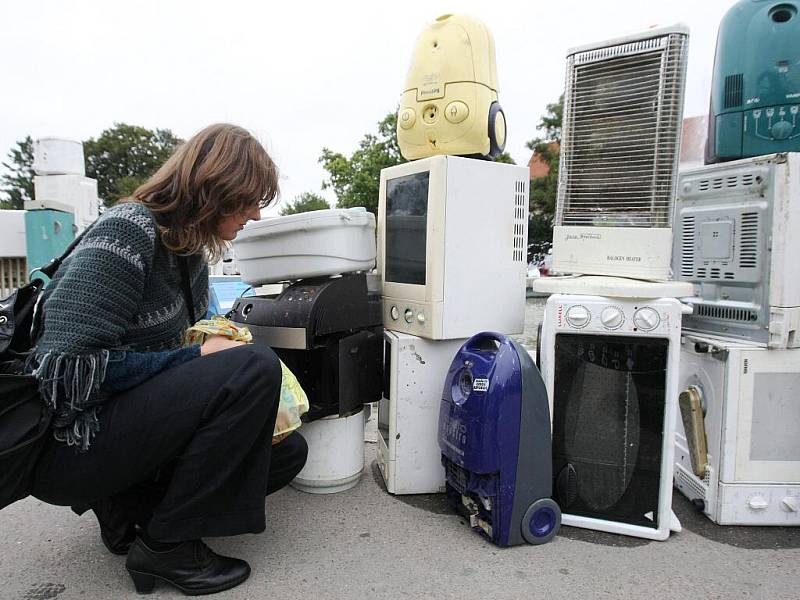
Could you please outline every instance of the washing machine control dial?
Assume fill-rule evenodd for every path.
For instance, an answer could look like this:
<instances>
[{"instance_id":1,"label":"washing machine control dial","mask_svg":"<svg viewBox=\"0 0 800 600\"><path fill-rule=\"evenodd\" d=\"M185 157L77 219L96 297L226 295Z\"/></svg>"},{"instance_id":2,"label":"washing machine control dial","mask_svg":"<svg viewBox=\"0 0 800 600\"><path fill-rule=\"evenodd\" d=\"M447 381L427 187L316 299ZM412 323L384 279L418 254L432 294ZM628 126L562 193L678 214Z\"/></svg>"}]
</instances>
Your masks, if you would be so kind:
<instances>
[{"instance_id":1,"label":"washing machine control dial","mask_svg":"<svg viewBox=\"0 0 800 600\"><path fill-rule=\"evenodd\" d=\"M650 331L656 328L660 322L660 317L658 312L654 309L650 307L642 307L635 311L633 318L633 322L636 328L643 331Z\"/></svg>"},{"instance_id":2,"label":"washing machine control dial","mask_svg":"<svg viewBox=\"0 0 800 600\"><path fill-rule=\"evenodd\" d=\"M612 306L604 309L601 314L600 317L601 322L606 329L618 329L624 322L624 314L620 308Z\"/></svg>"},{"instance_id":3,"label":"washing machine control dial","mask_svg":"<svg viewBox=\"0 0 800 600\"><path fill-rule=\"evenodd\" d=\"M588 310L584 306L578 305L574 305L567 309L565 317L567 322L572 328L583 328L590 322L591 316Z\"/></svg>"}]
</instances>

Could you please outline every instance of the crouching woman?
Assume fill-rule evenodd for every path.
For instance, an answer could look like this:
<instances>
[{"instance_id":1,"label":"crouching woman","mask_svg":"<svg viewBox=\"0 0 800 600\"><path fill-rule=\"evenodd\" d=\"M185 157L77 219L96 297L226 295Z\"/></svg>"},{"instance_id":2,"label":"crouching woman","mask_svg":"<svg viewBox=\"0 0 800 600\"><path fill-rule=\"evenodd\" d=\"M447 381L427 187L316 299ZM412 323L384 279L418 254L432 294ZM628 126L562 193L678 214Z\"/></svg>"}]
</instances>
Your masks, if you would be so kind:
<instances>
[{"instance_id":1,"label":"crouching woman","mask_svg":"<svg viewBox=\"0 0 800 600\"><path fill-rule=\"evenodd\" d=\"M182 347L186 327L206 313L208 302L207 258L217 256L250 219L259 219L260 210L277 196L277 167L257 140L240 127L220 123L205 129L180 146L162 168L128 198L105 212L59 269L44 294L42 327L29 367L38 380L43 398L54 409L53 435L44 448L33 475L32 494L47 503L73 506L77 512L91 508L98 518L102 539L110 551L128 556L126 565L138 592L150 592L156 580L166 581L188 594L207 594L231 588L246 580L251 570L245 561L215 554L201 538L262 532L265 528L265 495L285 486L304 466L308 447L298 432L272 446L281 382L280 362L270 348L213 337L200 346Z\"/></svg>"}]
</instances>

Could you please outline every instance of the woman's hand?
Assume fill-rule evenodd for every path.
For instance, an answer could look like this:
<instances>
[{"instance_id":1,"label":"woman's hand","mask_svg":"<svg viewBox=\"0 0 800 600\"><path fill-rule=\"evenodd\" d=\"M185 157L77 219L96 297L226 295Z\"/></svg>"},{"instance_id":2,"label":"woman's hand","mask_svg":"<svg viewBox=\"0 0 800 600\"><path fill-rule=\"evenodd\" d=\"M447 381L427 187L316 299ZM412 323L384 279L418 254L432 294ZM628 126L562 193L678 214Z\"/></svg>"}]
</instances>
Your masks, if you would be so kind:
<instances>
[{"instance_id":1,"label":"woman's hand","mask_svg":"<svg viewBox=\"0 0 800 600\"><path fill-rule=\"evenodd\" d=\"M245 344L244 342L234 341L226 337L217 335L213 335L206 338L206 341L201 346L201 356L203 356L216 352L240 346Z\"/></svg>"}]
</instances>

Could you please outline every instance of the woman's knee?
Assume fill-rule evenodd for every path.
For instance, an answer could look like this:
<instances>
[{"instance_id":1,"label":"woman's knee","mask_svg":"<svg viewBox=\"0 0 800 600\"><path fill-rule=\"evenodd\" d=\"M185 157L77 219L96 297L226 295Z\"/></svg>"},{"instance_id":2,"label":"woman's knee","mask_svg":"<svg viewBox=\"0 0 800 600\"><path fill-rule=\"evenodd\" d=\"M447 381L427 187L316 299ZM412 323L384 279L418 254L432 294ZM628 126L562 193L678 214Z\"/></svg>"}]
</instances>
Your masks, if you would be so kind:
<instances>
[{"instance_id":1,"label":"woman's knee","mask_svg":"<svg viewBox=\"0 0 800 600\"><path fill-rule=\"evenodd\" d=\"M275 352L268 346L261 344L247 344L230 351L237 353L237 359L249 364L254 374L269 383L276 383L279 385L282 379L282 372L279 359Z\"/></svg>"},{"instance_id":2,"label":"woman's knee","mask_svg":"<svg viewBox=\"0 0 800 600\"><path fill-rule=\"evenodd\" d=\"M287 451L291 458L291 461L299 465L298 472L305 465L308 454L308 445L304 437L299 432L294 431L281 442L280 445L286 444L288 446Z\"/></svg>"},{"instance_id":3,"label":"woman's knee","mask_svg":"<svg viewBox=\"0 0 800 600\"><path fill-rule=\"evenodd\" d=\"M281 362L274 350L265 344L247 344L241 348L250 355L257 368L263 371L265 375L281 378Z\"/></svg>"}]
</instances>

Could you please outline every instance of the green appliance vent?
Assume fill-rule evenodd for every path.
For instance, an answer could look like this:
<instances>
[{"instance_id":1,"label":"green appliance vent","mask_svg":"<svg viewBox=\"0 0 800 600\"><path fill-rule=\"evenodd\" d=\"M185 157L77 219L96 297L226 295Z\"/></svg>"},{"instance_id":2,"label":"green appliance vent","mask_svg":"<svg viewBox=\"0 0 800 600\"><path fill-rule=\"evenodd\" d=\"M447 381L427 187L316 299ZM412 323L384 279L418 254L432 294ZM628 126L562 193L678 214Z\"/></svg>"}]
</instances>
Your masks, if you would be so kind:
<instances>
[{"instance_id":1,"label":"green appliance vent","mask_svg":"<svg viewBox=\"0 0 800 600\"><path fill-rule=\"evenodd\" d=\"M743 73L732 75L730 75L725 78L724 102L724 108L728 109L729 108L740 107L743 102Z\"/></svg>"}]
</instances>

